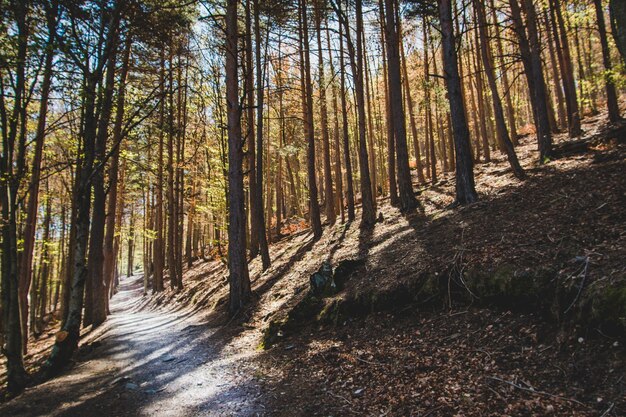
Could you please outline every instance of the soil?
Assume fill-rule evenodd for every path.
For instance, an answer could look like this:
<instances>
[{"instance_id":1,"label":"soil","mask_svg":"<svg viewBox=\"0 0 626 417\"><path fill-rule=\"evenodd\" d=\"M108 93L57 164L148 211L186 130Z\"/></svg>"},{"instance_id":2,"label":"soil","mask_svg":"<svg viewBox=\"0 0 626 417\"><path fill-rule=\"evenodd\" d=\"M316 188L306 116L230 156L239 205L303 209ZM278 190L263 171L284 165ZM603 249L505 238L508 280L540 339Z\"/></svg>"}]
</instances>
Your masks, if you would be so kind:
<instances>
[{"instance_id":1,"label":"soil","mask_svg":"<svg viewBox=\"0 0 626 417\"><path fill-rule=\"evenodd\" d=\"M623 131L606 128L601 116L585 119L586 140L575 146L561 134L556 140L560 158L538 166L535 139L525 136L516 150L529 179L523 182L516 180L503 156L496 152L492 161L475 166L479 202L463 208L453 208L454 175L444 173L436 184L418 185L424 212L404 217L383 198L377 202L382 218L372 230L359 229L358 221L326 227L322 239L316 242L298 219L290 219L290 234L271 243L272 267L262 272L259 258L250 262L253 297L246 309L231 319L224 313L228 294L227 273L223 260L197 261L184 275L185 290L143 296L140 277L123 279L121 291L113 297L113 314L102 328L86 332L75 362L63 376L28 389L24 394L0 406L0 416L77 415L264 415L273 416L384 415L391 416L508 415L611 416L626 415L626 300L626 241L626 152ZM356 260L356 269L347 275L344 289L307 309L309 278L325 261L336 267L346 260ZM32 367L46 355L43 349L29 359Z\"/></svg>"}]
</instances>

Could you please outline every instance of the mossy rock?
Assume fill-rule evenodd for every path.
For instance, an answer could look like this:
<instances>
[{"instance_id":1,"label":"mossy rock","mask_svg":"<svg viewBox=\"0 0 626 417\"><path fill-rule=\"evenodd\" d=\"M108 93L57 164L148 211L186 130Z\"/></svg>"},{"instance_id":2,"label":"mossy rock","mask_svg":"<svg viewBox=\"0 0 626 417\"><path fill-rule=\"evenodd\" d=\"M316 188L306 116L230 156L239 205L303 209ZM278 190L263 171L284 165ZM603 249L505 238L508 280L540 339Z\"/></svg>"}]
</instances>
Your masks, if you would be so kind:
<instances>
[{"instance_id":1,"label":"mossy rock","mask_svg":"<svg viewBox=\"0 0 626 417\"><path fill-rule=\"evenodd\" d=\"M591 316L593 323L602 327L603 331L611 334L624 336L626 333L626 281L612 286L605 287L597 291L591 296Z\"/></svg>"}]
</instances>

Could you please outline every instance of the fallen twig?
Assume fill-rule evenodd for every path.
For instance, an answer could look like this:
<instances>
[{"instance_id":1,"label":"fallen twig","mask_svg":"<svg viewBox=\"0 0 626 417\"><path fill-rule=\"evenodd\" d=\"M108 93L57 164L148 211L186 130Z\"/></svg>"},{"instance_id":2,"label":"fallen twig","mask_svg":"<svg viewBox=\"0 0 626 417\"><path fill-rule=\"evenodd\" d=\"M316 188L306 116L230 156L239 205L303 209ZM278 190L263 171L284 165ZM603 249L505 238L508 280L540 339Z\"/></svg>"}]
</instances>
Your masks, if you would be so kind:
<instances>
[{"instance_id":1,"label":"fallen twig","mask_svg":"<svg viewBox=\"0 0 626 417\"><path fill-rule=\"evenodd\" d=\"M576 296L564 313L567 314L570 310L576 303L580 297L581 294L584 288L585 282L586 281L589 262L589 257L585 257L584 259L585 263L583 268L582 271L577 275L579 276L582 274L583 277L580 285L579 290Z\"/></svg>"},{"instance_id":2,"label":"fallen twig","mask_svg":"<svg viewBox=\"0 0 626 417\"><path fill-rule=\"evenodd\" d=\"M513 382L502 379L497 377L490 376L486 378L500 382L504 383L518 389L531 393L538 395L545 396L557 399L575 403L584 407L588 407L583 403L574 399L560 396L543 391L540 391L529 388L527 388Z\"/></svg>"}]
</instances>

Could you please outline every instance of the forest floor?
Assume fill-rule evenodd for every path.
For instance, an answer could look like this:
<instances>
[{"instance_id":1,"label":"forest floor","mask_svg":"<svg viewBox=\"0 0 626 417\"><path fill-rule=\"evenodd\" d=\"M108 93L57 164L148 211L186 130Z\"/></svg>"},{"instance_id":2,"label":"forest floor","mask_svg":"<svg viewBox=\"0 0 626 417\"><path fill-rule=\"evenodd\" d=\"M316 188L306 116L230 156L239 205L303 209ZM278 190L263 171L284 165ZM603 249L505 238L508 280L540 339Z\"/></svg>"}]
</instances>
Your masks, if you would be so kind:
<instances>
[{"instance_id":1,"label":"forest floor","mask_svg":"<svg viewBox=\"0 0 626 417\"><path fill-rule=\"evenodd\" d=\"M232 319L225 312L228 293L227 270L222 260L198 261L184 275L185 290L141 296L140 280L125 280L123 289L114 298L114 313L103 327L85 336L76 362L65 375L32 388L0 408L0 415L32 416L39 415L256 415L279 416L376 415L398 416L503 415L626 416L626 356L624 328L626 297L626 149L623 128L617 137L608 131L600 116L585 119L585 137L596 139L573 146L562 134L555 138L561 157L538 166L535 140L523 137L516 151L530 178L523 182L514 179L505 158L497 152L490 163L478 164L475 169L480 202L463 208L450 208L454 193L454 177L447 173L435 184L419 188L425 212L405 217L383 200L378 202L382 218L371 231L359 229L358 221L326 227L322 239L314 243L308 229L293 233L271 244L272 267L262 273L258 258L250 262L253 298L246 309ZM308 308L309 279L325 260L335 268L347 259L355 262L344 289Z\"/></svg>"}]
</instances>

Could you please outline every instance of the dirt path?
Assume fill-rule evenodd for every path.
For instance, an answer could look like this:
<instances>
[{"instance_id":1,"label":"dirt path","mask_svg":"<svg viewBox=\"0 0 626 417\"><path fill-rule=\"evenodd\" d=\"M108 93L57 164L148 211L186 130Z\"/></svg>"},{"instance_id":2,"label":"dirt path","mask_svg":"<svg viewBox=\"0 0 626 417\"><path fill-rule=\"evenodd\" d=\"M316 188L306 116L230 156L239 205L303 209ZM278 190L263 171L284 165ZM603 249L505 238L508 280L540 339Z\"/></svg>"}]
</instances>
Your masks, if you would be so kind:
<instances>
[{"instance_id":1,"label":"dirt path","mask_svg":"<svg viewBox=\"0 0 626 417\"><path fill-rule=\"evenodd\" d=\"M131 312L141 295L141 277L123 280L120 291L112 300L112 315L103 327L85 338L75 364L64 375L27 390L24 394L0 407L0 416L223 416L228 415L248 416L259 415L263 412L258 385L254 382L254 368L250 360L254 354L254 346L245 349L234 347L231 339L218 327L212 327L190 314L162 312Z\"/></svg>"}]
</instances>

